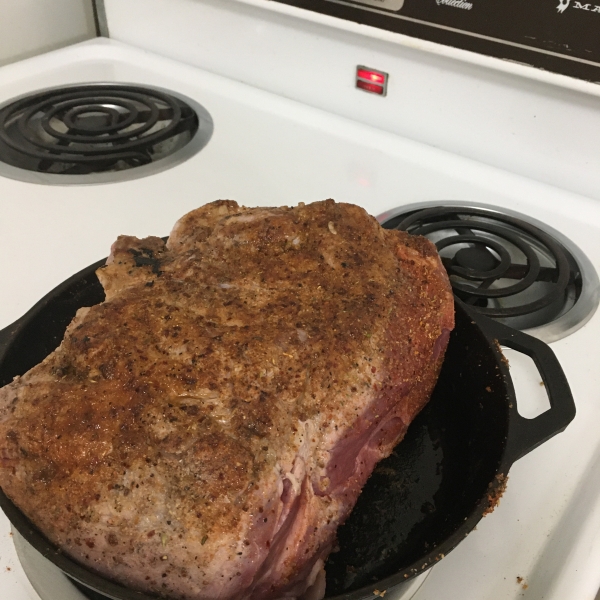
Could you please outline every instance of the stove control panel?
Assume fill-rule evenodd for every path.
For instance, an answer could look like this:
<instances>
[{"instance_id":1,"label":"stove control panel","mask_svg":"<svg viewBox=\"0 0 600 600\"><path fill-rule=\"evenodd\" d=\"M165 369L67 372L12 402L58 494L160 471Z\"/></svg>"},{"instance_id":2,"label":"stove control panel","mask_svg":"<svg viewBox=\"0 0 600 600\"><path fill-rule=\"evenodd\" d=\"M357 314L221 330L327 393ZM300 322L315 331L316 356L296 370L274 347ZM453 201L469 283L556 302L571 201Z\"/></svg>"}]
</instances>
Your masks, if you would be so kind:
<instances>
[{"instance_id":1,"label":"stove control panel","mask_svg":"<svg viewBox=\"0 0 600 600\"><path fill-rule=\"evenodd\" d=\"M557 73L594 82L600 82L600 0L596 0L598 4L576 0L539 0L533 3L520 0L276 0L286 4L391 31L494 57L522 63Z\"/></svg>"}]
</instances>

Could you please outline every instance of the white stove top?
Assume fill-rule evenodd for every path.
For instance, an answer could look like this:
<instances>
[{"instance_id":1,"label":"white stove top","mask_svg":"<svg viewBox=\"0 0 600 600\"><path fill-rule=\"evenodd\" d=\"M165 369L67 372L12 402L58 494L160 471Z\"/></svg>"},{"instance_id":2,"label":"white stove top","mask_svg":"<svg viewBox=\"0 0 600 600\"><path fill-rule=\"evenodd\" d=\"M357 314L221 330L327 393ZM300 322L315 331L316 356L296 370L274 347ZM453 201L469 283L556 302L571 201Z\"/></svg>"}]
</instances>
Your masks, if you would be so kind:
<instances>
[{"instance_id":1,"label":"white stove top","mask_svg":"<svg viewBox=\"0 0 600 600\"><path fill-rule=\"evenodd\" d=\"M246 205L287 205L329 198L363 205L374 216L401 205L427 201L459 200L500 206L532 216L574 240L600 273L600 202L483 165L116 42L99 39L0 69L0 103L33 90L85 81L132 82L169 88L201 103L212 116L215 126L212 139L200 153L170 170L128 182L87 186L47 186L0 178L0 329L10 324L62 280L105 255L117 235L166 235L179 215L217 198L230 198ZM593 599L600 585L600 403L598 398L600 353L600 316L598 312L582 329L552 345L570 382L579 413L568 429L516 463L511 470L507 490L499 506L452 553L434 567L414 599L508 600L525 597L538 600ZM0 513L0 587L2 598L39 600L17 561L8 520ZM540 381L530 368L528 378Z\"/></svg>"}]
</instances>

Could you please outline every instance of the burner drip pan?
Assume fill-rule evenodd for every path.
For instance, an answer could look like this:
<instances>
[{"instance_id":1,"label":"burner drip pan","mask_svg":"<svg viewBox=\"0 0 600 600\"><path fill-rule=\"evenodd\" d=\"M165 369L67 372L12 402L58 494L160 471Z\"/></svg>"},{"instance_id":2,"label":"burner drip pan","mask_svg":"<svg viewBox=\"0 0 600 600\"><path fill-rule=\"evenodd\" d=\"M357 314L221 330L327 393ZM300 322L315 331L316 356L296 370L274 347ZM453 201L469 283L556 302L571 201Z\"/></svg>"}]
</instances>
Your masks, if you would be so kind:
<instances>
[{"instance_id":1,"label":"burner drip pan","mask_svg":"<svg viewBox=\"0 0 600 600\"><path fill-rule=\"evenodd\" d=\"M11 178L37 183L60 184L78 184L112 182L136 178L159 172L187 159L208 143L213 131L212 119L206 109L191 99L169 91L147 86L97 83L48 89L27 95L0 106L0 174Z\"/></svg>"}]
</instances>

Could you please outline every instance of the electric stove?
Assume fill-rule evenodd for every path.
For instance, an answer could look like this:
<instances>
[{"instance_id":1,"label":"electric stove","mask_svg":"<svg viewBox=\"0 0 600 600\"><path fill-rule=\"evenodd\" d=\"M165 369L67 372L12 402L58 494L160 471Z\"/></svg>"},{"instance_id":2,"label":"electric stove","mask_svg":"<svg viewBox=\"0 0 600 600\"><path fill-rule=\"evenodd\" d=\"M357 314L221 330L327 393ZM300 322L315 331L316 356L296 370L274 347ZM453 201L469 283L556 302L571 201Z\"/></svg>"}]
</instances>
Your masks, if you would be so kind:
<instances>
[{"instance_id":1,"label":"electric stove","mask_svg":"<svg viewBox=\"0 0 600 600\"><path fill-rule=\"evenodd\" d=\"M28 95L43 103L48 93L67 87L79 94L82 84L92 84L97 96L84 108L58 108L61 124L30 109L37 142L56 155L56 144L69 151L75 129L87 157L92 136L100 140L98 176L71 155L50 167L47 156L28 156L29 169L13 164L0 168L0 330L17 319L50 290L76 272L106 255L118 234L164 236L180 215L214 199L234 199L246 206L290 205L328 198L359 204L389 226L428 227L412 218L418 212L444 206L445 227L464 237L444 259L459 287L477 289L472 305L494 312L506 308L515 313L513 300L503 301L495 290L527 277L528 264L537 262L537 289L528 303L537 302L552 286L566 283L558 294L572 304L562 307L547 301L522 328L550 343L569 380L578 414L567 429L513 465L502 501L459 546L408 588L389 597L474 599L593 599L600 585L600 404L598 394L600 354L597 273L600 269L600 204L566 178L544 179L534 165L528 177L526 164L510 170L510 160L482 162L449 145L446 131L426 133L426 142L384 126L366 114L391 97L372 96L354 87L352 72L344 89L359 96L356 104L334 111L329 100L320 103L277 87L232 76L235 67L212 73L200 64L212 49L198 39L196 55L168 57L176 51L157 47L159 34L146 43L101 38L0 68L0 113L18 129L12 107ZM83 599L80 591L54 572L18 559L15 540L22 556L30 552L13 536L8 520L0 514L0 588L10 600ZM135 95L142 86L194 109L190 134L180 130L172 143L157 131L170 127L167 104L158 105L160 116L147 130L159 137L158 147L146 143L140 155L105 158L103 137L141 126L153 109L140 105L125 107L104 86L111 85ZM514 243L507 259L488 220L489 214L502 215L511 236L516 218L566 248L570 275L559 275L561 260L536 241L537 259ZM549 405L535 365L525 356L506 349L522 415L533 419ZM483 212L483 222L467 222L467 209ZM125 26L115 19L114 30L120 38ZM499 314L499 318L513 318L518 326L519 314ZM193 140L197 131L203 131L201 142ZM32 154L32 138L23 143ZM273 27L274 12L264 21ZM559 325L543 326L544 319Z\"/></svg>"}]
</instances>

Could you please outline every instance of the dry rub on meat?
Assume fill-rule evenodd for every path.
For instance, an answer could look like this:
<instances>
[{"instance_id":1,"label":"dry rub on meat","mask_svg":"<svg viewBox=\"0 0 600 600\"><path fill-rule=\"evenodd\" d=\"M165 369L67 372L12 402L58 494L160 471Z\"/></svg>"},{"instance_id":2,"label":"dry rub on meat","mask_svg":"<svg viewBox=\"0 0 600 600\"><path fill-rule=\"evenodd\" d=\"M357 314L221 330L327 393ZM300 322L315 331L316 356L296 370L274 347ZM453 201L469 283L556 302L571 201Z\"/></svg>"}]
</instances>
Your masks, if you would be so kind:
<instances>
[{"instance_id":1,"label":"dry rub on meat","mask_svg":"<svg viewBox=\"0 0 600 600\"><path fill-rule=\"evenodd\" d=\"M427 240L384 229L360 207L327 201L290 208L242 208L232 201L216 201L185 215L175 226L166 246L160 238L119 237L106 266L97 272L108 296L103 304L79 310L60 347L42 363L0 390L0 483L4 491L57 546L93 570L130 587L179 599L261 600L324 596L323 567L339 525L348 515L376 462L390 453L433 390L453 322L453 301L449 284L434 247Z\"/></svg>"}]
</instances>

